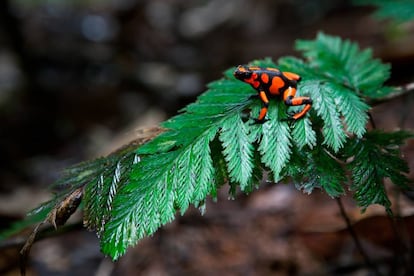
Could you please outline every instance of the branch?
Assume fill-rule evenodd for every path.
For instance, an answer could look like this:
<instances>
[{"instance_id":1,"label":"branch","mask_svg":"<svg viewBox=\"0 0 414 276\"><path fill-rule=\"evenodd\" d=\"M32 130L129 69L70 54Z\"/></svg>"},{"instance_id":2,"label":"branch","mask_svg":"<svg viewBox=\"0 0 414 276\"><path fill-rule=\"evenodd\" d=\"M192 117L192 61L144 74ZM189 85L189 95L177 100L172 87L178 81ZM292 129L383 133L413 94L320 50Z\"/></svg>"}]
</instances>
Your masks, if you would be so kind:
<instances>
[{"instance_id":1,"label":"branch","mask_svg":"<svg viewBox=\"0 0 414 276\"><path fill-rule=\"evenodd\" d=\"M386 96L375 99L372 99L368 100L368 104L373 106L378 105L396 98L400 97L404 95L408 95L410 93L414 91L414 82L412 82L405 85L397 87L391 92L386 95Z\"/></svg>"},{"instance_id":2,"label":"branch","mask_svg":"<svg viewBox=\"0 0 414 276\"><path fill-rule=\"evenodd\" d=\"M347 226L347 228L355 244L355 245L363 258L366 265L371 269L374 274L379 276L382 275L375 264L371 261L370 257L367 254L362 246L362 245L358 236L355 231L349 218L347 214L340 198L336 198L337 203L339 207L341 215L345 221Z\"/></svg>"}]
</instances>

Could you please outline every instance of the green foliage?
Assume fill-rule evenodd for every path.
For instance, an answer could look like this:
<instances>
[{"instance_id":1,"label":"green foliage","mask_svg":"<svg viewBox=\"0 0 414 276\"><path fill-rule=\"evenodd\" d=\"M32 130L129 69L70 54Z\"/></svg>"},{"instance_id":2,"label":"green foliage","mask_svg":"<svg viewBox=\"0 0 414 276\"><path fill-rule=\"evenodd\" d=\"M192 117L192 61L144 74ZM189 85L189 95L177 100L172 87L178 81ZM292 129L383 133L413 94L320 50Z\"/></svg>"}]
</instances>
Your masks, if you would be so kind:
<instances>
[{"instance_id":1,"label":"green foliage","mask_svg":"<svg viewBox=\"0 0 414 276\"><path fill-rule=\"evenodd\" d=\"M369 107L364 100L386 94L383 84L389 75L389 66L373 58L370 50L360 50L357 44L321 33L314 41L297 41L296 48L303 53L304 59L286 57L279 59L278 66L269 59L254 61L255 65L277 67L300 74L303 79L300 83L298 93L311 96L314 102L312 109L305 118L294 122L287 120L287 113L299 107L286 107L282 101L276 99L271 101L267 121L262 124L253 124L261 105L260 100L251 96L258 94L251 87L233 77L234 68L227 70L222 79L210 83L206 92L177 115L161 124L165 131L148 142L144 141L131 145L107 157L81 164L67 170L59 185L64 191L38 210L50 210L67 194L80 187L84 187L83 207L85 226L96 231L101 240L102 251L116 260L141 239L152 234L163 225L173 220L177 212L184 214L191 204L203 210L205 199L209 196L215 198L218 188L226 183L230 184L230 195L234 197L237 187L248 194L257 186L265 170L274 181L294 181L297 187L309 193L317 187L333 197L343 195L347 184L354 191L356 200L364 208L376 202L390 208L383 184L384 177L400 187L405 187L408 181L404 174L408 171L406 163L400 158L398 146L411 136L404 132L391 133L367 132L366 127Z\"/></svg>"},{"instance_id":2,"label":"green foliage","mask_svg":"<svg viewBox=\"0 0 414 276\"><path fill-rule=\"evenodd\" d=\"M398 23L402 23L410 21L414 19L414 2L411 0L353 0L354 4L359 5L369 5L376 6L377 9L374 15L379 19L391 19Z\"/></svg>"},{"instance_id":3,"label":"green foliage","mask_svg":"<svg viewBox=\"0 0 414 276\"><path fill-rule=\"evenodd\" d=\"M104 226L106 222L110 217L113 201L117 193L121 186L127 184L129 179L129 173L133 165L139 161L138 157L131 148L131 151L124 154L111 156L106 159L102 159L100 163L100 168L96 168L87 178L83 178L83 181L90 182L85 187L83 202L84 202L84 225L90 229L96 230L99 236L104 229Z\"/></svg>"},{"instance_id":4,"label":"green foliage","mask_svg":"<svg viewBox=\"0 0 414 276\"><path fill-rule=\"evenodd\" d=\"M261 130L262 130L260 142L258 149L262 157L262 161L273 173L274 180L278 182L281 178L281 172L284 166L286 165L290 158L292 144L290 130L288 124L282 120L283 118L280 110L284 110L280 101L278 104L279 108L275 108L278 106L270 106L269 118L271 118L269 122L262 125Z\"/></svg>"},{"instance_id":5,"label":"green foliage","mask_svg":"<svg viewBox=\"0 0 414 276\"><path fill-rule=\"evenodd\" d=\"M247 186L253 171L253 151L254 149L252 143L253 139L249 135L248 130L238 113L235 116L231 117L223 124L219 138L223 146L223 153L228 166L229 175L232 182L239 183L243 190ZM233 128L240 129L239 132L234 133Z\"/></svg>"},{"instance_id":6,"label":"green foliage","mask_svg":"<svg viewBox=\"0 0 414 276\"><path fill-rule=\"evenodd\" d=\"M409 181L405 174L410 172L406 162L399 158L399 148L407 138L412 138L412 134L404 131L398 131L391 133L387 133L380 131L371 131L362 139L355 138L349 141L349 145L346 148L346 157L354 159L347 165L352 174L352 180L351 189L355 191L355 197L360 206L365 210L370 204L382 204L390 214L391 212L390 208L391 204L386 194L383 182L385 178L389 179L392 183L402 188L407 188Z\"/></svg>"},{"instance_id":7,"label":"green foliage","mask_svg":"<svg viewBox=\"0 0 414 276\"><path fill-rule=\"evenodd\" d=\"M309 60L309 65L313 68L317 68L321 71L315 71L318 73L325 76L327 80L331 80L333 84L339 84L350 90L350 94L357 94L361 96L374 97L382 95L379 92L382 88L384 81L389 78L390 72L390 66L387 64L382 64L380 60L372 58L372 49L360 50L357 44L353 43L348 40L343 40L338 37L334 37L328 36L322 33L319 33L316 40L309 41L299 40L296 45L297 49L304 52L304 56Z\"/></svg>"},{"instance_id":8,"label":"green foliage","mask_svg":"<svg viewBox=\"0 0 414 276\"><path fill-rule=\"evenodd\" d=\"M301 51L308 61L305 61L291 57L280 58L278 63L283 70L296 72L302 76L301 93L310 95L314 102L314 108L319 116L324 120L325 124L324 132L326 144L336 151L342 147L347 137L346 131L361 137L365 132L368 118L367 113L369 106L363 101L362 97L375 98L383 96L390 90L382 85L389 76L390 65L383 64L378 60L372 58L372 51L368 49L361 51L356 43L319 33L316 40L309 41L303 40L297 41L296 48ZM346 127L344 129L341 116L343 116Z\"/></svg>"},{"instance_id":9,"label":"green foliage","mask_svg":"<svg viewBox=\"0 0 414 276\"><path fill-rule=\"evenodd\" d=\"M309 194L316 188L325 190L330 196L335 197L344 194L344 184L347 180L345 171L343 167L331 154L321 147L317 147L316 149L305 153L303 152L295 152L292 158L294 161L289 168L289 174L293 178L297 188L300 189Z\"/></svg>"}]
</instances>

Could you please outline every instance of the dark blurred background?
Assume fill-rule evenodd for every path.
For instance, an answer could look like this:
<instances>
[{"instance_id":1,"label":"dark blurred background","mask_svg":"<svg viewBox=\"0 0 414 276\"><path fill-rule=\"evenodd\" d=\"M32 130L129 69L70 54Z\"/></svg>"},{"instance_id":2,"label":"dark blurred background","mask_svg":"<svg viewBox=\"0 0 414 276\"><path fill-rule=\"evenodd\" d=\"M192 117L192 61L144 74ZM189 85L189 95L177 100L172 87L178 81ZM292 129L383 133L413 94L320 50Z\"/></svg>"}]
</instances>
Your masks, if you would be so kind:
<instances>
[{"instance_id":1,"label":"dark blurred background","mask_svg":"<svg viewBox=\"0 0 414 276\"><path fill-rule=\"evenodd\" d=\"M135 128L154 126L174 114L204 91L207 83L220 77L227 68L259 58L270 57L275 60L284 55L296 55L292 48L296 39L313 39L319 30L356 41L363 47L373 47L374 55L393 65L391 84L400 85L414 81L414 25L409 23L397 27L390 22L378 21L372 17L373 7L356 7L346 0L226 0L196 1L176 0L58 0L1 0L0 5L0 212L2 227L50 197L48 186L56 180L61 169L77 162L105 154L133 138ZM240 196L238 200L228 202L225 190L216 204L209 203L206 216L201 217L197 211L191 211L150 239L144 241L119 262L114 264L100 254L97 237L83 230L64 235L63 239L50 239L35 244L29 270L34 275L189 275L196 273L203 275L233 275L300 274L308 271L326 272L327 259L337 257L338 252L316 257L304 249L303 240L298 241L293 233L304 223L302 217L309 221L311 216L304 211L310 208L321 210L313 222L320 226L324 211L333 209L319 202L332 201L324 195L316 193L312 199L288 186L271 185L249 197ZM379 127L383 128L412 127L410 116L412 104L411 98L405 97L375 108ZM16 251L0 254L0 274L15 275L17 268ZM343 223L334 212L326 211L326 225L334 225L335 238L344 244ZM338 251L335 242L332 251ZM355 271L359 271L357 258Z\"/></svg>"}]
</instances>

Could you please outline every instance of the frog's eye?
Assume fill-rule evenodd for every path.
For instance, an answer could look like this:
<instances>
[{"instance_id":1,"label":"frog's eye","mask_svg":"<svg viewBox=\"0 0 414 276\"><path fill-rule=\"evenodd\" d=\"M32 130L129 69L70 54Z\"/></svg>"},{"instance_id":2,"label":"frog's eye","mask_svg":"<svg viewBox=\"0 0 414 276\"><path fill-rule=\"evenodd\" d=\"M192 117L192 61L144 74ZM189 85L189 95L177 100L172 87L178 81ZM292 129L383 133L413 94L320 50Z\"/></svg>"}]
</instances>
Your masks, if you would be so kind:
<instances>
[{"instance_id":1,"label":"frog's eye","mask_svg":"<svg viewBox=\"0 0 414 276\"><path fill-rule=\"evenodd\" d=\"M252 71L248 70L250 69L245 66L241 65L239 65L235 71L234 74L234 76L238 79L242 80L250 78L252 74Z\"/></svg>"}]
</instances>

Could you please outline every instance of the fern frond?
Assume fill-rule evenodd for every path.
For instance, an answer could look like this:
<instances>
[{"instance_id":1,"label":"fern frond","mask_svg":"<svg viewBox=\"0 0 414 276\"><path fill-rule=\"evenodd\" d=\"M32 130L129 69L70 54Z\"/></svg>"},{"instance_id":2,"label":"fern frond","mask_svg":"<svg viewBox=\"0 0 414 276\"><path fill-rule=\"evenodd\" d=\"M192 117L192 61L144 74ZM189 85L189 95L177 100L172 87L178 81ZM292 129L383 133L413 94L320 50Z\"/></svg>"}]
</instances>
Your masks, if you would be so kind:
<instances>
[{"instance_id":1,"label":"fern frond","mask_svg":"<svg viewBox=\"0 0 414 276\"><path fill-rule=\"evenodd\" d=\"M391 19L398 23L402 23L414 20L414 5L413 1L409 0L395 0L391 1L387 0L353 0L353 3L357 5L366 5L375 6L378 8L373 15L379 19Z\"/></svg>"},{"instance_id":2,"label":"fern frond","mask_svg":"<svg viewBox=\"0 0 414 276\"><path fill-rule=\"evenodd\" d=\"M332 197L337 197L344 194L344 190L343 185L347 180L345 172L341 165L329 154L324 149L317 149L310 153L301 155L301 159L303 163L300 172L304 177L295 177L296 187L310 194L315 188L323 189L326 193Z\"/></svg>"},{"instance_id":3,"label":"fern frond","mask_svg":"<svg viewBox=\"0 0 414 276\"><path fill-rule=\"evenodd\" d=\"M232 117L225 121L221 128L221 132L219 137L222 143L224 149L223 151L228 167L229 176L230 176L232 182L239 183L242 190L247 186L251 178L253 169L253 163L252 159L253 155L253 146L251 138L249 135L248 129L242 120L239 113L235 113Z\"/></svg>"},{"instance_id":4,"label":"fern frond","mask_svg":"<svg viewBox=\"0 0 414 276\"><path fill-rule=\"evenodd\" d=\"M305 118L302 120L300 120L295 123L292 132L292 137L294 142L299 149L301 149L306 146L307 146L311 149L315 147L316 145L316 134L314 130L312 128L312 123L310 119L309 118Z\"/></svg>"},{"instance_id":5,"label":"fern frond","mask_svg":"<svg viewBox=\"0 0 414 276\"><path fill-rule=\"evenodd\" d=\"M355 191L355 197L358 203L365 210L370 204L380 204L384 206L390 214L390 207L391 203L388 198L384 186L384 179L389 178L393 184L406 189L409 182L406 174L409 170L406 162L401 159L399 148L405 139L414 137L410 133L403 131L399 131L392 133L385 133L381 131L371 131L362 139L354 138L350 143L347 154L348 158L352 157L353 161L349 163L348 167L352 174L353 183L352 181L351 189Z\"/></svg>"},{"instance_id":6,"label":"fern frond","mask_svg":"<svg viewBox=\"0 0 414 276\"><path fill-rule=\"evenodd\" d=\"M326 89L330 91L331 94L334 99L339 112L343 115L344 120L347 130L348 131L355 134L358 137L362 137L366 131L366 123L368 119L368 114L369 106L364 102L351 90L347 91L342 87L339 87L337 83L330 83L325 85Z\"/></svg>"},{"instance_id":7,"label":"fern frond","mask_svg":"<svg viewBox=\"0 0 414 276\"><path fill-rule=\"evenodd\" d=\"M315 82L308 82L304 83L304 90L308 92L314 100L314 107L318 115L323 119L324 123L323 133L325 138L324 143L330 146L334 151L338 151L343 146L347 136L343 127L335 96L332 90L328 89L326 85L321 85L319 81Z\"/></svg>"},{"instance_id":8,"label":"fern frond","mask_svg":"<svg viewBox=\"0 0 414 276\"><path fill-rule=\"evenodd\" d=\"M163 129L149 139L140 140L108 156L70 168L60 184L64 191L37 211L48 213L57 202L75 189L84 187L84 222L87 227L95 230L101 239L101 249L115 260L125 253L128 247L134 245L141 239L154 233L157 229L173 220L177 212L182 214L192 205L205 209L204 202L208 196L216 199L218 188L227 183L230 185L230 196L234 196L238 188L247 193L253 190L262 178L264 169L268 170L271 179L277 181L293 179L299 188L309 192L318 187L334 198L344 193L343 185L348 181L346 168L351 171L357 200L363 206L373 203L390 204L377 180L388 176L393 182L406 183L406 163L398 157L398 147L409 135L398 133L388 136L382 134L374 136L366 131L368 105L364 102L363 97L374 97L378 91L385 94L383 83L389 74L389 67L372 58L370 50L361 51L356 44L320 33L315 41L301 41L296 44L307 59L287 57L279 60L280 70L298 73L302 77L297 94L310 96L313 101L312 109L303 119L296 121L287 121L287 112L301 107L287 107L281 99L271 99L267 115L269 120L262 124L252 124L252 119L245 116L256 117L261 107L260 99L251 98L258 93L251 86L233 78L233 68L226 71L223 78L209 84L206 92L199 96L197 100L180 111L178 115L161 124ZM278 67L269 59L251 62L256 65L266 67ZM383 165L371 166L375 158L383 161ZM342 164L352 157L354 161L345 168Z\"/></svg>"},{"instance_id":9,"label":"fern frond","mask_svg":"<svg viewBox=\"0 0 414 276\"><path fill-rule=\"evenodd\" d=\"M280 101L273 106L271 104L269 115L270 120L261 126L262 134L258 149L262 157L261 160L272 171L274 180L279 181L281 177L281 172L282 170L289 160L291 149L291 136L289 127L287 121L281 121L285 108Z\"/></svg>"},{"instance_id":10,"label":"fern frond","mask_svg":"<svg viewBox=\"0 0 414 276\"><path fill-rule=\"evenodd\" d=\"M88 181L85 189L84 204L84 225L90 229L94 230L99 234L103 231L105 222L110 218L110 212L112 208L112 203L118 191L119 187L128 180L131 167L139 161L139 157L132 151L120 156L113 156L108 159L105 170L97 171L94 177Z\"/></svg>"},{"instance_id":11,"label":"fern frond","mask_svg":"<svg viewBox=\"0 0 414 276\"><path fill-rule=\"evenodd\" d=\"M316 69L328 79L334 82L350 88L358 94L369 96L374 95L377 91L390 76L390 65L381 63L379 59L372 59L372 49L360 50L357 44L352 42L335 37L319 33L314 41L298 40L296 44L296 48L303 52L304 56L309 60L310 67Z\"/></svg>"},{"instance_id":12,"label":"fern frond","mask_svg":"<svg viewBox=\"0 0 414 276\"><path fill-rule=\"evenodd\" d=\"M253 101L250 96L254 93L249 87L234 79L231 69L225 73L228 78L209 84L209 91L198 98L197 102L188 106L183 113L167 121L162 125L167 131L137 150L142 159L132 170L130 182L121 188L114 202L110 221L106 222L102 243L103 251L115 258L124 253L127 247L134 244L145 235L150 235L162 225L172 220L177 210L184 212L190 204L199 204L201 199L205 199L209 193L214 193L216 185L223 185L214 181L216 173L209 156L203 159L198 157L210 153L210 144L218 137L221 143L224 162L228 166L223 178L229 177L230 183L236 183L245 191L251 190L253 179L257 179L261 173L253 173L253 167L257 167L258 162L254 160L254 152L253 143L260 138L260 145L258 150L261 154L261 161L270 168L276 179L280 179L280 173L289 159L291 142L288 123L279 120L286 114L286 107L281 102L269 112L269 116L274 119L257 128L262 129L254 135L250 134L253 128L242 121L241 114ZM158 202L152 205L147 201ZM227 104L220 104L223 100ZM221 159L215 161L221 163Z\"/></svg>"},{"instance_id":13,"label":"fern frond","mask_svg":"<svg viewBox=\"0 0 414 276\"><path fill-rule=\"evenodd\" d=\"M162 225L172 220L179 209L183 214L190 204L198 205L209 193L214 192L216 184L214 178L215 172L210 155L210 144L221 128L219 136L222 140L224 157L227 161L229 175L231 179L245 186L249 183L252 173L252 148L247 130L240 118L240 113L252 101L248 100L252 90L247 89L232 77L232 70L225 73L229 79L214 82L209 85L209 91L199 97L197 102L188 106L183 113L167 121L162 126L169 130L138 149L137 153L142 156L142 160L132 169L130 182L123 187L114 202L111 218L105 225L104 235L102 241L102 250L114 258L118 257L124 253L127 247L134 244L146 235L150 235Z\"/></svg>"},{"instance_id":14,"label":"fern frond","mask_svg":"<svg viewBox=\"0 0 414 276\"><path fill-rule=\"evenodd\" d=\"M343 146L348 136L346 132L354 134L360 138L365 133L369 107L362 99L361 96L374 98L385 93L383 84L389 76L390 66L372 58L371 50L360 50L357 44L349 41L319 33L316 39L311 41L299 40L296 44L296 48L301 51L307 59L307 63L299 59L290 57L278 59L282 69L299 73L303 79L299 86L300 93L310 95L314 102L314 108L319 116L323 119L325 125L323 131L325 138L324 143L328 145L336 152Z\"/></svg>"}]
</instances>

